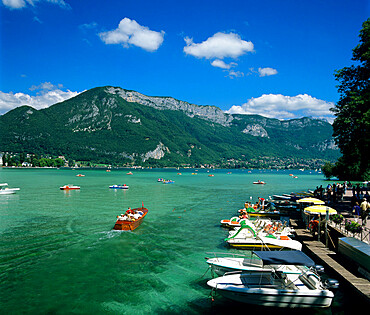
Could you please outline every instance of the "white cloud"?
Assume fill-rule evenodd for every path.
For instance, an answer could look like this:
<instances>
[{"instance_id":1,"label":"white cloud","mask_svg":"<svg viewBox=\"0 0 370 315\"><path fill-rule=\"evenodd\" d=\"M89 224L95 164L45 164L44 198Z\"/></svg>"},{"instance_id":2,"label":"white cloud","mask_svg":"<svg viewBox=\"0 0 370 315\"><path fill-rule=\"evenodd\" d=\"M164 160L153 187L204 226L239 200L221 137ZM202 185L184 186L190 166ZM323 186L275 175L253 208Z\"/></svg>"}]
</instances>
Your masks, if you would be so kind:
<instances>
[{"instance_id":1,"label":"white cloud","mask_svg":"<svg viewBox=\"0 0 370 315\"><path fill-rule=\"evenodd\" d=\"M81 92L74 92L69 90L65 91L61 90L62 85L57 86L53 85L49 82L45 82L37 86L32 86L30 90L40 90L34 97L28 94L22 93L15 93L11 92L7 93L0 91L0 114L3 114L10 110L23 105L28 105L34 107L32 108L40 109L48 107L51 105L64 101L75 96Z\"/></svg>"},{"instance_id":2,"label":"white cloud","mask_svg":"<svg viewBox=\"0 0 370 315\"><path fill-rule=\"evenodd\" d=\"M276 71L278 70L268 67L264 68L259 68L258 70L260 78L261 77L275 75L279 72Z\"/></svg>"},{"instance_id":3,"label":"white cloud","mask_svg":"<svg viewBox=\"0 0 370 315\"><path fill-rule=\"evenodd\" d=\"M232 78L243 77L244 77L244 73L240 71L237 71L231 70L229 71L228 72L228 77Z\"/></svg>"},{"instance_id":4,"label":"white cloud","mask_svg":"<svg viewBox=\"0 0 370 315\"><path fill-rule=\"evenodd\" d=\"M2 0L3 5L11 9L20 9L24 8L28 6L35 6L35 3L40 2L45 2L58 5L62 8L69 9L71 5L67 4L64 0Z\"/></svg>"},{"instance_id":5,"label":"white cloud","mask_svg":"<svg viewBox=\"0 0 370 315\"><path fill-rule=\"evenodd\" d=\"M23 0L2 0L3 5L11 9L20 9L26 6L26 2Z\"/></svg>"},{"instance_id":6,"label":"white cloud","mask_svg":"<svg viewBox=\"0 0 370 315\"><path fill-rule=\"evenodd\" d=\"M200 58L213 59L213 58L222 59L228 57L235 59L248 52L253 52L254 46L252 42L242 40L238 34L232 33L225 33L219 32L210 37L204 41L200 43L194 43L192 38L186 37L185 39L186 45L184 48L184 52L189 55Z\"/></svg>"},{"instance_id":7,"label":"white cloud","mask_svg":"<svg viewBox=\"0 0 370 315\"><path fill-rule=\"evenodd\" d=\"M305 117L310 117L326 119L330 122L332 122L334 118L330 108L334 106L333 102L328 102L316 98L306 94L302 94L292 97L279 94L265 94L260 97L249 99L246 103L240 106L233 106L226 112L233 114L256 114L271 118L284 119L289 119Z\"/></svg>"},{"instance_id":8,"label":"white cloud","mask_svg":"<svg viewBox=\"0 0 370 315\"><path fill-rule=\"evenodd\" d=\"M211 62L211 64L212 66L224 69L229 69L233 67L237 66L237 63L232 62L228 64L224 62L225 61L219 59L215 59L215 60Z\"/></svg>"},{"instance_id":9,"label":"white cloud","mask_svg":"<svg viewBox=\"0 0 370 315\"><path fill-rule=\"evenodd\" d=\"M139 25L136 21L128 18L125 18L120 21L118 28L111 31L99 33L99 35L103 42L107 44L121 44L125 47L132 45L139 47L143 49L151 52L155 51L160 47L163 42L165 31L158 32L150 30L148 27Z\"/></svg>"}]
</instances>

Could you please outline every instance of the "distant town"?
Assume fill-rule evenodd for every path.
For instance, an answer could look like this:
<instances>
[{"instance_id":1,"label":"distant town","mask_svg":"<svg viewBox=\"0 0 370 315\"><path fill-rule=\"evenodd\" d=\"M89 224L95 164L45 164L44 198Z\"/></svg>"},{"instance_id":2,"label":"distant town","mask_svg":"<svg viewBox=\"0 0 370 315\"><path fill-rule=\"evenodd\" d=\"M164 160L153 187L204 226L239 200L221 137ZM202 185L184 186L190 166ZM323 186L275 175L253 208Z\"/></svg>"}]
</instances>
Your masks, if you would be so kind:
<instances>
[{"instance_id":1,"label":"distant town","mask_svg":"<svg viewBox=\"0 0 370 315\"><path fill-rule=\"evenodd\" d=\"M142 163L138 165L134 163L111 164L103 163L99 163L88 161L78 161L64 157L66 156L39 156L35 154L19 153L4 152L0 154L0 166L5 167L42 168L59 168L63 167L82 168L95 168L118 167L133 168L157 167L159 168L164 166L159 163L155 164ZM261 157L249 160L225 159L219 163L199 164L197 163L193 165L187 164L174 165L171 167L194 168L213 168L242 169L310 169L314 170L319 169L328 161L321 159L287 158L268 157Z\"/></svg>"}]
</instances>

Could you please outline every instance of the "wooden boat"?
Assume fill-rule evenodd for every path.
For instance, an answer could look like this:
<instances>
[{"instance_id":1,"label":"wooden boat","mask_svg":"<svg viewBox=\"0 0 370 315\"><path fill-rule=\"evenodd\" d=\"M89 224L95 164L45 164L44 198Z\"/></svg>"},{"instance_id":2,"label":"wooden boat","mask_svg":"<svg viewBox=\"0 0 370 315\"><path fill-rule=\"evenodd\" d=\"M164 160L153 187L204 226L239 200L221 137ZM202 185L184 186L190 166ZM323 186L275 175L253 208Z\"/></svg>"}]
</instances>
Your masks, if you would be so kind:
<instances>
[{"instance_id":1,"label":"wooden boat","mask_svg":"<svg viewBox=\"0 0 370 315\"><path fill-rule=\"evenodd\" d=\"M140 208L131 209L127 210L125 214L120 216L117 216L117 220L113 228L115 230L133 230L137 228L143 221L149 210L142 205L142 207Z\"/></svg>"},{"instance_id":2,"label":"wooden boat","mask_svg":"<svg viewBox=\"0 0 370 315\"><path fill-rule=\"evenodd\" d=\"M65 185L59 188L62 190L77 190L81 188L79 186L69 185Z\"/></svg>"}]
</instances>

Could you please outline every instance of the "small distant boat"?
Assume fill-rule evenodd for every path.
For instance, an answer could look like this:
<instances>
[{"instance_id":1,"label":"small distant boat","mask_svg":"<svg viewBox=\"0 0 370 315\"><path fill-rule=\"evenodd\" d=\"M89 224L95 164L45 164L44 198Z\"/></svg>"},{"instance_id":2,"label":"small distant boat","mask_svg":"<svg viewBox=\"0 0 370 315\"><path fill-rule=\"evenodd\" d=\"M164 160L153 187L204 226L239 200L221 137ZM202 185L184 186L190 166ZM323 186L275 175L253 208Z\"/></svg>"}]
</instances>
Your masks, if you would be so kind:
<instances>
[{"instance_id":1,"label":"small distant boat","mask_svg":"<svg viewBox=\"0 0 370 315\"><path fill-rule=\"evenodd\" d=\"M113 185L109 186L109 188L114 189L130 189L128 188L130 187L125 184L121 185Z\"/></svg>"},{"instance_id":2,"label":"small distant boat","mask_svg":"<svg viewBox=\"0 0 370 315\"><path fill-rule=\"evenodd\" d=\"M65 185L59 188L62 190L79 190L80 188L80 186L69 185Z\"/></svg>"},{"instance_id":3,"label":"small distant boat","mask_svg":"<svg viewBox=\"0 0 370 315\"><path fill-rule=\"evenodd\" d=\"M133 175L133 173L132 172L128 172L128 173L125 174L127 175Z\"/></svg>"},{"instance_id":4,"label":"small distant boat","mask_svg":"<svg viewBox=\"0 0 370 315\"><path fill-rule=\"evenodd\" d=\"M158 178L157 182L158 181L159 182L163 182L165 180L162 178Z\"/></svg>"},{"instance_id":5,"label":"small distant boat","mask_svg":"<svg viewBox=\"0 0 370 315\"><path fill-rule=\"evenodd\" d=\"M119 215L121 216L117 216L117 220L113 228L115 230L133 230L140 226L148 212L148 209L144 207L144 205L143 204L141 208L130 209L130 208L123 214Z\"/></svg>"},{"instance_id":6,"label":"small distant boat","mask_svg":"<svg viewBox=\"0 0 370 315\"><path fill-rule=\"evenodd\" d=\"M110 172L112 171L108 169L107 171L106 169L106 172Z\"/></svg>"},{"instance_id":7,"label":"small distant boat","mask_svg":"<svg viewBox=\"0 0 370 315\"><path fill-rule=\"evenodd\" d=\"M182 173L177 173L177 175L182 175Z\"/></svg>"},{"instance_id":8,"label":"small distant boat","mask_svg":"<svg viewBox=\"0 0 370 315\"><path fill-rule=\"evenodd\" d=\"M172 180L171 180L163 180L163 183L166 184L172 184L176 182Z\"/></svg>"},{"instance_id":9,"label":"small distant boat","mask_svg":"<svg viewBox=\"0 0 370 315\"><path fill-rule=\"evenodd\" d=\"M77 174L76 177L84 177L86 175L81 174Z\"/></svg>"},{"instance_id":10,"label":"small distant boat","mask_svg":"<svg viewBox=\"0 0 370 315\"><path fill-rule=\"evenodd\" d=\"M252 183L255 184L261 184L262 185L267 184L263 181L259 180L255 182Z\"/></svg>"},{"instance_id":11,"label":"small distant boat","mask_svg":"<svg viewBox=\"0 0 370 315\"><path fill-rule=\"evenodd\" d=\"M209 174L208 177L214 177L214 174Z\"/></svg>"},{"instance_id":12,"label":"small distant boat","mask_svg":"<svg viewBox=\"0 0 370 315\"><path fill-rule=\"evenodd\" d=\"M1 184L0 185L0 194L14 194L15 192L20 190L20 188L11 188L7 187L8 185L7 183L3 183Z\"/></svg>"}]
</instances>

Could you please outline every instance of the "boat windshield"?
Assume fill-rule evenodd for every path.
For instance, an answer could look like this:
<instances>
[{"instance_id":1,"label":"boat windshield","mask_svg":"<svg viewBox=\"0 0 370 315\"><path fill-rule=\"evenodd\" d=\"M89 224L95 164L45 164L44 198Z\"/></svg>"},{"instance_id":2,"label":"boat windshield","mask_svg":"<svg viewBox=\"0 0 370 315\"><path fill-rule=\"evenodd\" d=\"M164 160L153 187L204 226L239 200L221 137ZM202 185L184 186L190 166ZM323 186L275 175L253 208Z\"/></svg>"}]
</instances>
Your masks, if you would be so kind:
<instances>
[{"instance_id":1,"label":"boat windshield","mask_svg":"<svg viewBox=\"0 0 370 315\"><path fill-rule=\"evenodd\" d=\"M315 265L314 261L301 251L295 250L290 251L254 251L252 252L262 260L264 265L268 264L269 265L301 265L310 267Z\"/></svg>"}]
</instances>

